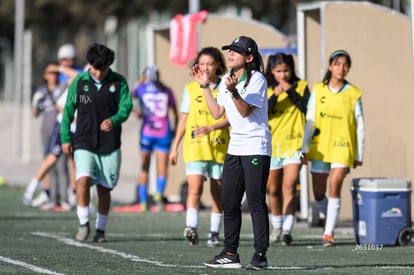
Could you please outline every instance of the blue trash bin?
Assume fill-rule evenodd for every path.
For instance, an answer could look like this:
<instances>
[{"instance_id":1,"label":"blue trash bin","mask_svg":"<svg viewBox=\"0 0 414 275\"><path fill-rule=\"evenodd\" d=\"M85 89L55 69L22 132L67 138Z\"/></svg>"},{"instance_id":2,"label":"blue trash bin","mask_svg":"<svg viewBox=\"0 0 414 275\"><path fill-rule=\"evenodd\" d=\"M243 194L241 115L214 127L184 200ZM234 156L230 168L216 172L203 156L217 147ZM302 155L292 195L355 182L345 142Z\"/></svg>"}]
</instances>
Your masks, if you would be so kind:
<instances>
[{"instance_id":1,"label":"blue trash bin","mask_svg":"<svg viewBox=\"0 0 414 275\"><path fill-rule=\"evenodd\" d=\"M355 238L356 244L362 244L392 246L398 244L399 234L403 229L411 227L411 183L408 179L388 178L356 178L352 180L351 193L352 193L353 219Z\"/></svg>"}]
</instances>

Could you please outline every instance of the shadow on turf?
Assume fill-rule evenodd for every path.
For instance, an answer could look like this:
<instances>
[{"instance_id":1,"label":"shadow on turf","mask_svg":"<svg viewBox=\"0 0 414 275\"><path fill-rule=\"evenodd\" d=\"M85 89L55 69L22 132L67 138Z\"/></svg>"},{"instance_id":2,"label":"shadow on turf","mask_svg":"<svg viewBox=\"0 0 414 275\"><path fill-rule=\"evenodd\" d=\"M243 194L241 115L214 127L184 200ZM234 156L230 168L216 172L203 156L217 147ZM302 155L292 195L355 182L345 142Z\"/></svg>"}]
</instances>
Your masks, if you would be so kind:
<instances>
[{"instance_id":1,"label":"shadow on turf","mask_svg":"<svg viewBox=\"0 0 414 275\"><path fill-rule=\"evenodd\" d=\"M181 241L186 242L186 240L182 237L156 237L158 238L152 237L146 237L142 236L138 237L133 237L129 236L124 238L122 237L108 237L107 243L108 242L114 243L131 242L153 242L157 243L161 241ZM205 240L200 239L200 243L207 241L207 239Z\"/></svg>"},{"instance_id":2,"label":"shadow on turf","mask_svg":"<svg viewBox=\"0 0 414 275\"><path fill-rule=\"evenodd\" d=\"M187 242L184 237L179 236L175 237L157 237L151 236L145 237L147 236L131 237L132 236L124 237L118 236L108 237L107 242L115 243L130 242L149 242L172 241L180 241ZM320 240L311 239L307 240L301 239L302 240L295 241L288 246L283 246L279 243L273 243L268 247L273 247L288 248L289 246L294 247L308 247L310 246L323 248ZM337 247L354 245L356 243L352 240L343 240L335 242L334 247ZM239 247L251 247L253 243L253 240L240 240ZM206 242L208 238L199 238L199 245L203 246Z\"/></svg>"},{"instance_id":3,"label":"shadow on turf","mask_svg":"<svg viewBox=\"0 0 414 275\"><path fill-rule=\"evenodd\" d=\"M287 247L292 246L292 247L309 246L313 246L318 247L318 246L322 247L322 241L319 239L302 239L298 240L293 240L293 242L287 246L283 246L283 247ZM354 241L350 239L351 240L343 240L335 241L334 245L335 247L340 246L345 246L354 245L355 243ZM270 246L282 246L280 242L278 243L271 243Z\"/></svg>"}]
</instances>

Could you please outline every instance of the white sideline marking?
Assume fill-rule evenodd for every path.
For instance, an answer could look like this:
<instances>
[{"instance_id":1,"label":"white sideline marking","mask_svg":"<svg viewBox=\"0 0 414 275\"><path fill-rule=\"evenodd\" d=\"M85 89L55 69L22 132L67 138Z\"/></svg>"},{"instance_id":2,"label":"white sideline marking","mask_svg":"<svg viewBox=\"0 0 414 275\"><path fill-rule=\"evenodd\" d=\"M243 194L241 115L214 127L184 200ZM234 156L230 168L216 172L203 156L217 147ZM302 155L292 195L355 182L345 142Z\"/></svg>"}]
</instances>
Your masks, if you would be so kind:
<instances>
[{"instance_id":1,"label":"white sideline marking","mask_svg":"<svg viewBox=\"0 0 414 275\"><path fill-rule=\"evenodd\" d=\"M385 269L413 269L413 266L411 265L404 266L397 265L393 266L380 266L376 268Z\"/></svg>"},{"instance_id":2,"label":"white sideline marking","mask_svg":"<svg viewBox=\"0 0 414 275\"><path fill-rule=\"evenodd\" d=\"M154 261L142 258L135 255L130 254L114 250L92 245L77 241L73 239L64 237L54 234L43 232L32 232L32 235L48 238L52 238L62 242L65 244L80 247L91 249L103 253L119 256L123 258L138 262L142 262L162 267L183 268L207 268L204 266L192 266L168 264L163 263L159 261ZM270 267L269 265L268 270L307 270L310 268L308 267ZM329 269L333 267L324 267L322 268L312 268L312 270L318 270Z\"/></svg>"},{"instance_id":3,"label":"white sideline marking","mask_svg":"<svg viewBox=\"0 0 414 275\"><path fill-rule=\"evenodd\" d=\"M99 246L95 246L84 243L68 238L56 235L43 232L32 232L32 236L33 235L39 236L47 238L52 238L64 243L65 244L74 246L79 247L86 248L100 252L105 254L109 254L114 255L137 262L141 262L151 264L162 267L196 268L206 268L203 266L185 266L170 264L166 264L159 261L154 261L139 257L138 256L110 249L104 248Z\"/></svg>"},{"instance_id":4,"label":"white sideline marking","mask_svg":"<svg viewBox=\"0 0 414 275\"><path fill-rule=\"evenodd\" d=\"M159 261L154 261L139 257L138 256L110 249L105 248L98 246L91 245L77 241L73 239L60 236L55 234L51 234L44 232L33 232L30 234L37 236L48 238L52 238L64 243L65 244L73 246L86 248L100 252L105 254L109 254L114 255L137 262L141 262L151 264L162 267L183 268L207 268L201 265L195 266L184 265L184 266L172 264L166 264ZM322 270L331 270L336 269L332 266L319 267L307 266L268 266L268 270L309 270L313 271ZM411 269L411 266L408 267L396 265L397 266L378 266L377 268L387 269L391 269L395 268L400 269ZM57 273L49 271L48 275L49 274L60 274L62 273ZM1 261L1 255L0 258Z\"/></svg>"},{"instance_id":5,"label":"white sideline marking","mask_svg":"<svg viewBox=\"0 0 414 275\"><path fill-rule=\"evenodd\" d=\"M0 261L1 261L19 266L26 268L38 273L52 274L57 275L64 275L63 273L59 273L46 269L30 264L12 259L0 256Z\"/></svg>"}]
</instances>

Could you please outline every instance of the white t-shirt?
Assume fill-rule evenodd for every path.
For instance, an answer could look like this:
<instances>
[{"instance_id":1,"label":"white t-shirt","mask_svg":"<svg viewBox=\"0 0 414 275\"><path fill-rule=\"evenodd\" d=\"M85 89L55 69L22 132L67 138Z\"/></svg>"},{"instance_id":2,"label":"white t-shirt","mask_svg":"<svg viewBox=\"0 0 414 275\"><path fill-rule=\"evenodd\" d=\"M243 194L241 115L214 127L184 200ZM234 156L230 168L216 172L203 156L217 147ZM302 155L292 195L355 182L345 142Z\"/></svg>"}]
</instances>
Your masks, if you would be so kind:
<instances>
[{"instance_id":1,"label":"white t-shirt","mask_svg":"<svg viewBox=\"0 0 414 275\"><path fill-rule=\"evenodd\" d=\"M64 108L64 107L66 103L68 92L68 88L66 88L64 92L58 99L56 102L56 103L59 107ZM76 132L76 120L74 119L72 123L71 124L71 132L74 133ZM63 111L57 114L57 120L60 124L61 123L63 114ZM75 111L75 118L76 118L77 111Z\"/></svg>"},{"instance_id":2,"label":"white t-shirt","mask_svg":"<svg viewBox=\"0 0 414 275\"><path fill-rule=\"evenodd\" d=\"M232 98L232 94L227 89L225 83L229 74L226 74L220 84L217 99L218 104L225 108L226 115L231 126L230 131L230 140L228 150L228 154L240 156L251 155L271 155L271 136L268 123L267 81L261 72L253 71L248 87L244 88L245 81L240 81L236 86L240 95L247 103L256 107L250 115L244 118L240 114L235 105Z\"/></svg>"}]
</instances>

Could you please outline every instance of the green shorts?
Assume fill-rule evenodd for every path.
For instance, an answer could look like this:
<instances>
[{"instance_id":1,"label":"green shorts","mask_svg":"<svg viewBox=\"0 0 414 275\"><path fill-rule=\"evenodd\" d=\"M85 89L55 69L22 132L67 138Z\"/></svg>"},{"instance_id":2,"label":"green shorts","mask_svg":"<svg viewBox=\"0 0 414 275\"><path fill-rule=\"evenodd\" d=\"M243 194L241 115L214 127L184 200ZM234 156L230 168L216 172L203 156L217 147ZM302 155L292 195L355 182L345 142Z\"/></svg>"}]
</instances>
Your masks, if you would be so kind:
<instances>
[{"instance_id":1,"label":"green shorts","mask_svg":"<svg viewBox=\"0 0 414 275\"><path fill-rule=\"evenodd\" d=\"M324 162L320 160L312 160L311 163L311 169L310 171L314 173L327 174L329 174L331 169L334 168L345 168L347 169L347 173L349 172L349 168L346 165L338 163L330 163Z\"/></svg>"},{"instance_id":2,"label":"green shorts","mask_svg":"<svg viewBox=\"0 0 414 275\"><path fill-rule=\"evenodd\" d=\"M270 171L271 170L275 170L282 169L285 165L294 164L301 164L301 162L300 158L295 157L287 158L271 157Z\"/></svg>"},{"instance_id":3,"label":"green shorts","mask_svg":"<svg viewBox=\"0 0 414 275\"><path fill-rule=\"evenodd\" d=\"M210 178L218 180L222 178L223 168L223 164L211 161L192 161L194 162L189 162L185 164L185 167L186 175L199 175L206 176Z\"/></svg>"},{"instance_id":4,"label":"green shorts","mask_svg":"<svg viewBox=\"0 0 414 275\"><path fill-rule=\"evenodd\" d=\"M74 153L74 157L76 168L76 179L83 177L92 177L92 184L98 184L110 189L113 189L117 184L119 177L120 168L121 162L121 153L120 149L108 154L99 154L93 153L87 150L81 149L77 149Z\"/></svg>"}]
</instances>

